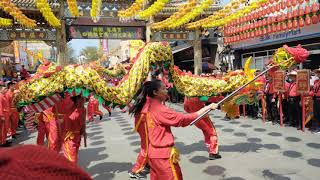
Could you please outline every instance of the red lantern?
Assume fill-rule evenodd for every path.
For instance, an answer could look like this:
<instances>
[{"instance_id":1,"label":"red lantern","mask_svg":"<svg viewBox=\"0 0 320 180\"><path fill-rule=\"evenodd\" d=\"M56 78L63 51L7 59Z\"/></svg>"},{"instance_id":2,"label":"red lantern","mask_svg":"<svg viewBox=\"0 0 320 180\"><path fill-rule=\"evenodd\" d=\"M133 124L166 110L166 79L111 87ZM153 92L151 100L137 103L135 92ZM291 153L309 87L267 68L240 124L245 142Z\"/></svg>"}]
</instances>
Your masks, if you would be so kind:
<instances>
[{"instance_id":1,"label":"red lantern","mask_svg":"<svg viewBox=\"0 0 320 180\"><path fill-rule=\"evenodd\" d=\"M276 10L275 6L271 6L271 13L274 13Z\"/></svg>"},{"instance_id":2,"label":"red lantern","mask_svg":"<svg viewBox=\"0 0 320 180\"><path fill-rule=\"evenodd\" d=\"M263 24L262 20L259 20L258 23L258 27L261 27Z\"/></svg>"},{"instance_id":3,"label":"red lantern","mask_svg":"<svg viewBox=\"0 0 320 180\"><path fill-rule=\"evenodd\" d=\"M293 24L291 20L288 20L287 27L288 29L292 29L293 28Z\"/></svg>"},{"instance_id":4,"label":"red lantern","mask_svg":"<svg viewBox=\"0 0 320 180\"><path fill-rule=\"evenodd\" d=\"M312 17L312 22L313 24L317 24L319 19L318 18L318 17L315 13Z\"/></svg>"},{"instance_id":5,"label":"red lantern","mask_svg":"<svg viewBox=\"0 0 320 180\"><path fill-rule=\"evenodd\" d=\"M271 12L271 8L270 7L266 7L266 14L270 14Z\"/></svg>"},{"instance_id":6,"label":"red lantern","mask_svg":"<svg viewBox=\"0 0 320 180\"><path fill-rule=\"evenodd\" d=\"M281 31L281 24L279 22L277 25L277 28L276 28L278 32Z\"/></svg>"},{"instance_id":7,"label":"red lantern","mask_svg":"<svg viewBox=\"0 0 320 180\"><path fill-rule=\"evenodd\" d=\"M264 7L262 10L262 16L265 16L266 14L266 9Z\"/></svg>"},{"instance_id":8,"label":"red lantern","mask_svg":"<svg viewBox=\"0 0 320 180\"><path fill-rule=\"evenodd\" d=\"M284 31L287 29L287 26L285 22L281 24L281 30Z\"/></svg>"},{"instance_id":9,"label":"red lantern","mask_svg":"<svg viewBox=\"0 0 320 180\"><path fill-rule=\"evenodd\" d=\"M311 12L311 8L308 4L305 8L305 12L306 14L310 14Z\"/></svg>"},{"instance_id":10,"label":"red lantern","mask_svg":"<svg viewBox=\"0 0 320 180\"><path fill-rule=\"evenodd\" d=\"M270 4L274 3L274 0L269 0Z\"/></svg>"},{"instance_id":11,"label":"red lantern","mask_svg":"<svg viewBox=\"0 0 320 180\"><path fill-rule=\"evenodd\" d=\"M318 10L319 12L319 4L318 3L314 3L313 5L312 3L312 11L313 13L317 13Z\"/></svg>"},{"instance_id":12,"label":"red lantern","mask_svg":"<svg viewBox=\"0 0 320 180\"><path fill-rule=\"evenodd\" d=\"M293 9L293 17L295 17L293 18L298 17L298 13L299 15L298 10L299 9L295 9L294 11Z\"/></svg>"},{"instance_id":13,"label":"red lantern","mask_svg":"<svg viewBox=\"0 0 320 180\"><path fill-rule=\"evenodd\" d=\"M277 18L277 22L282 22L283 21L282 16L283 15L278 15Z\"/></svg>"},{"instance_id":14,"label":"red lantern","mask_svg":"<svg viewBox=\"0 0 320 180\"><path fill-rule=\"evenodd\" d=\"M307 15L306 18L305 22L307 26L311 25L311 19L309 15Z\"/></svg>"},{"instance_id":15,"label":"red lantern","mask_svg":"<svg viewBox=\"0 0 320 180\"><path fill-rule=\"evenodd\" d=\"M287 0L286 4L287 8L290 8L292 5L292 1L291 0Z\"/></svg>"},{"instance_id":16,"label":"red lantern","mask_svg":"<svg viewBox=\"0 0 320 180\"><path fill-rule=\"evenodd\" d=\"M303 16L305 12L304 9L305 8L299 8L299 13L298 14L299 16Z\"/></svg>"},{"instance_id":17,"label":"red lantern","mask_svg":"<svg viewBox=\"0 0 320 180\"><path fill-rule=\"evenodd\" d=\"M294 8L297 4L297 0L292 0L292 5Z\"/></svg>"},{"instance_id":18,"label":"red lantern","mask_svg":"<svg viewBox=\"0 0 320 180\"><path fill-rule=\"evenodd\" d=\"M276 4L276 11L279 12L281 8L281 6L278 2L278 4Z\"/></svg>"},{"instance_id":19,"label":"red lantern","mask_svg":"<svg viewBox=\"0 0 320 180\"><path fill-rule=\"evenodd\" d=\"M299 4L303 4L304 0L298 0Z\"/></svg>"},{"instance_id":20,"label":"red lantern","mask_svg":"<svg viewBox=\"0 0 320 180\"><path fill-rule=\"evenodd\" d=\"M277 17L273 16L272 19L272 23L276 23L277 21Z\"/></svg>"},{"instance_id":21,"label":"red lantern","mask_svg":"<svg viewBox=\"0 0 320 180\"><path fill-rule=\"evenodd\" d=\"M282 1L281 4L281 8L282 10L286 9L286 1Z\"/></svg>"},{"instance_id":22,"label":"red lantern","mask_svg":"<svg viewBox=\"0 0 320 180\"><path fill-rule=\"evenodd\" d=\"M272 17L268 17L267 22L268 25L272 24Z\"/></svg>"},{"instance_id":23,"label":"red lantern","mask_svg":"<svg viewBox=\"0 0 320 180\"><path fill-rule=\"evenodd\" d=\"M250 37L250 38L254 38L255 35L253 30L252 32L251 30Z\"/></svg>"},{"instance_id":24,"label":"red lantern","mask_svg":"<svg viewBox=\"0 0 320 180\"><path fill-rule=\"evenodd\" d=\"M254 18L253 14L250 14L249 17L249 21L254 19Z\"/></svg>"},{"instance_id":25,"label":"red lantern","mask_svg":"<svg viewBox=\"0 0 320 180\"><path fill-rule=\"evenodd\" d=\"M293 21L293 28L297 28L298 26L298 21L299 20L295 19Z\"/></svg>"},{"instance_id":26,"label":"red lantern","mask_svg":"<svg viewBox=\"0 0 320 180\"><path fill-rule=\"evenodd\" d=\"M253 29L254 27L254 23L250 23L250 29Z\"/></svg>"},{"instance_id":27,"label":"red lantern","mask_svg":"<svg viewBox=\"0 0 320 180\"><path fill-rule=\"evenodd\" d=\"M270 25L268 25L267 29L267 33L272 33L272 26Z\"/></svg>"},{"instance_id":28,"label":"red lantern","mask_svg":"<svg viewBox=\"0 0 320 180\"><path fill-rule=\"evenodd\" d=\"M267 20L264 18L262 21L262 26L266 26L267 24Z\"/></svg>"},{"instance_id":29,"label":"red lantern","mask_svg":"<svg viewBox=\"0 0 320 180\"><path fill-rule=\"evenodd\" d=\"M263 28L263 35L267 34L267 28Z\"/></svg>"},{"instance_id":30,"label":"red lantern","mask_svg":"<svg viewBox=\"0 0 320 180\"><path fill-rule=\"evenodd\" d=\"M255 30L254 33L254 37L258 37L259 35L259 34L258 30Z\"/></svg>"},{"instance_id":31,"label":"red lantern","mask_svg":"<svg viewBox=\"0 0 320 180\"><path fill-rule=\"evenodd\" d=\"M288 12L287 16L289 21L291 19L293 18L293 13L292 12Z\"/></svg>"},{"instance_id":32,"label":"red lantern","mask_svg":"<svg viewBox=\"0 0 320 180\"><path fill-rule=\"evenodd\" d=\"M287 18L287 14L283 13L282 16L282 21L285 21Z\"/></svg>"},{"instance_id":33,"label":"red lantern","mask_svg":"<svg viewBox=\"0 0 320 180\"><path fill-rule=\"evenodd\" d=\"M276 32L277 30L277 25L274 24L272 27L272 32Z\"/></svg>"},{"instance_id":34,"label":"red lantern","mask_svg":"<svg viewBox=\"0 0 320 180\"><path fill-rule=\"evenodd\" d=\"M305 23L303 18L300 18L299 21L299 27L304 27L304 23Z\"/></svg>"}]
</instances>

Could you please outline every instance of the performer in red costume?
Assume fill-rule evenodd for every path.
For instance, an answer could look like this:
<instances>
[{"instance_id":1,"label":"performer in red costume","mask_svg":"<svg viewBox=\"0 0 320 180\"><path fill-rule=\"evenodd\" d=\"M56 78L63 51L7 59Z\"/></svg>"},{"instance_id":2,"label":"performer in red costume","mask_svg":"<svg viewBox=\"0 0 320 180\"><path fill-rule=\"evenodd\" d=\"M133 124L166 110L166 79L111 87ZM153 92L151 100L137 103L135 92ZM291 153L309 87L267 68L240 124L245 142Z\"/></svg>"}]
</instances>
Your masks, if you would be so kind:
<instances>
[{"instance_id":1,"label":"performer in red costume","mask_svg":"<svg viewBox=\"0 0 320 180\"><path fill-rule=\"evenodd\" d=\"M61 144L59 132L59 128L58 123L53 110L53 107L47 109L38 115L38 131L37 144L40 145L44 145L44 139L46 135L46 137L48 141L48 148L57 152L60 152L61 146Z\"/></svg>"},{"instance_id":2,"label":"performer in red costume","mask_svg":"<svg viewBox=\"0 0 320 180\"><path fill-rule=\"evenodd\" d=\"M77 162L79 149L81 140L81 136L82 134L86 138L85 128L86 110L84 106L85 99L81 96L77 96L71 97L73 104L72 108L65 114L64 122L63 127L63 138L64 136L63 148L64 156L72 162Z\"/></svg>"},{"instance_id":3,"label":"performer in red costume","mask_svg":"<svg viewBox=\"0 0 320 180\"><path fill-rule=\"evenodd\" d=\"M103 115L103 114L99 109L99 103L97 99L95 99L93 95L90 95L89 99L88 108L87 106L88 110L88 119L91 123L94 119L95 114L96 115L100 116L100 120L102 119Z\"/></svg>"},{"instance_id":4,"label":"performer in red costume","mask_svg":"<svg viewBox=\"0 0 320 180\"><path fill-rule=\"evenodd\" d=\"M148 143L147 130L145 118L145 115L141 114L143 115L139 115L135 116L135 131L137 131L140 137L140 151L137 158L136 162L133 166L131 170L130 172L129 170L129 176L132 178L138 178L136 179L142 178L146 178L146 173L147 175L150 171L149 165L146 163L148 163L147 150Z\"/></svg>"},{"instance_id":5,"label":"performer in red costume","mask_svg":"<svg viewBox=\"0 0 320 180\"><path fill-rule=\"evenodd\" d=\"M216 131L214 126L209 116L205 116L201 121L199 121L195 124L198 128L202 130L205 139L205 143L208 149L209 155L209 159L212 160L221 158L221 155L219 155L218 148L218 139ZM191 98L187 97L185 97L184 102L184 110L189 113L197 112L199 110L204 107L205 107L205 103L201 101L198 97Z\"/></svg>"},{"instance_id":6,"label":"performer in red costume","mask_svg":"<svg viewBox=\"0 0 320 180\"><path fill-rule=\"evenodd\" d=\"M7 135L5 123L6 119L6 114L4 110L5 110L6 106L5 100L6 102L4 91L5 93L5 87L0 87L1 88L0 91L0 146L9 146L9 143L6 142Z\"/></svg>"},{"instance_id":7,"label":"performer in red costume","mask_svg":"<svg viewBox=\"0 0 320 180\"><path fill-rule=\"evenodd\" d=\"M99 103L97 99L92 95L90 95L89 100L88 107L87 105L88 111L88 119L91 123L93 120L95 115L99 115L100 117L100 121L103 117L103 112L99 110ZM111 116L111 108L103 104L103 107L109 112L109 116Z\"/></svg>"},{"instance_id":8,"label":"performer in red costume","mask_svg":"<svg viewBox=\"0 0 320 180\"><path fill-rule=\"evenodd\" d=\"M14 95L14 90L15 90L13 86L14 85L11 81L8 85L9 90L7 91L5 95L10 105L9 114L9 122L10 136L11 134L12 138L16 138L16 131L18 127L19 119L19 113L15 106L13 101Z\"/></svg>"},{"instance_id":9,"label":"performer in red costume","mask_svg":"<svg viewBox=\"0 0 320 180\"><path fill-rule=\"evenodd\" d=\"M6 141L7 137L7 134L10 127L10 104L6 95L8 89L4 87L1 89L0 96L0 102L1 106L0 109L1 113L0 111L1 129L1 144L4 146L9 146L10 144L10 142Z\"/></svg>"},{"instance_id":10,"label":"performer in red costume","mask_svg":"<svg viewBox=\"0 0 320 180\"><path fill-rule=\"evenodd\" d=\"M163 105L163 103L167 98L167 91L165 85L159 80L155 80L150 82L145 82L143 90L130 110L130 113L134 114L135 116L144 115L147 129L147 134L149 142L147 148L147 156L148 156L151 169L151 180L179 180L183 179L180 167L178 163L179 157L179 152L174 146L174 138L171 130L171 126L180 127L188 126L194 119L209 108L216 109L218 105L214 104L203 108L195 113L189 114L185 114L179 113Z\"/></svg>"}]
</instances>

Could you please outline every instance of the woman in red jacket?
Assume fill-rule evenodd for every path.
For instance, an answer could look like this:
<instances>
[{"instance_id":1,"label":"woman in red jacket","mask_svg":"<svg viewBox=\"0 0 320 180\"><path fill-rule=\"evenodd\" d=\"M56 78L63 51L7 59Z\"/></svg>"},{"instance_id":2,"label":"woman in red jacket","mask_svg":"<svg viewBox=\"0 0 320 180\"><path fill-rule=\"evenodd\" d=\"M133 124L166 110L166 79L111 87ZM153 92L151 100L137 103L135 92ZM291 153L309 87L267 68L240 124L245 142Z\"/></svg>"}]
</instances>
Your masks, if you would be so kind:
<instances>
[{"instance_id":1,"label":"woman in red jacket","mask_svg":"<svg viewBox=\"0 0 320 180\"><path fill-rule=\"evenodd\" d=\"M142 93L138 96L136 102L129 111L136 116L143 115L146 117L144 123L146 123L147 136L149 141L147 145L147 154L151 170L151 180L183 180L181 170L178 163L179 157L179 152L174 146L174 138L171 130L171 126L180 127L188 126L194 119L209 108L216 109L217 105L215 104L205 107L194 113L186 114L179 113L165 106L163 102L168 98L166 86L160 80L156 80L145 83Z\"/></svg>"}]
</instances>

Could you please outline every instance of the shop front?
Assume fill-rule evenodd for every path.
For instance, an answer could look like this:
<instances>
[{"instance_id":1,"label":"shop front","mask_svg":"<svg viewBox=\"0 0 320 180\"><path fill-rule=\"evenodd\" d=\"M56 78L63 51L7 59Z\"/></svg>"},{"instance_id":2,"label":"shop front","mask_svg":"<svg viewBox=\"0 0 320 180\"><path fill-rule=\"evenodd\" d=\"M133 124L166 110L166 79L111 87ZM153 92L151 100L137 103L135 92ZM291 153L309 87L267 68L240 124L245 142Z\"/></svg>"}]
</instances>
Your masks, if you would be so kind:
<instances>
[{"instance_id":1,"label":"shop front","mask_svg":"<svg viewBox=\"0 0 320 180\"><path fill-rule=\"evenodd\" d=\"M235 57L234 61L234 65L238 68L242 68L246 59L251 56L253 57L251 68L264 69L265 65L271 58L277 48L287 45L292 47L300 44L309 51L310 55L307 61L303 64L303 68L314 69L320 67L320 30L320 24L314 24L309 26L281 32L272 34L268 34L252 39L234 44L232 45L233 53Z\"/></svg>"}]
</instances>

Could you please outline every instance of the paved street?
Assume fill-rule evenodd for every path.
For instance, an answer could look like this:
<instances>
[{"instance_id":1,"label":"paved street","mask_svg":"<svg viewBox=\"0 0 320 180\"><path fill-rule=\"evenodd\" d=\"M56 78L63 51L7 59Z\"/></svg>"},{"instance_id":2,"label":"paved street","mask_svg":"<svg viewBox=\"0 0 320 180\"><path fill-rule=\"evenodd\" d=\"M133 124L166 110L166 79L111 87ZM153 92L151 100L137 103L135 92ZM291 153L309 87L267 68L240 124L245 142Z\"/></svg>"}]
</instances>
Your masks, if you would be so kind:
<instances>
[{"instance_id":1,"label":"paved street","mask_svg":"<svg viewBox=\"0 0 320 180\"><path fill-rule=\"evenodd\" d=\"M181 153L181 160L180 162L185 180L206 180L217 179L240 180L244 179L249 180L269 179L276 180L287 180L291 179L302 180L315 180L319 179L320 173L320 134L303 133L291 127L280 128L279 126L270 124L263 124L261 120L253 120L249 118L242 118L235 120L224 120L224 114L218 111L211 113L211 117L214 121L219 137L219 147L222 159L211 161L207 159L208 154L205 147L202 134L195 126L184 128L174 128L173 132L176 138L176 145ZM106 117L101 121L95 124L91 124L87 126L88 140L88 148L81 147L79 161L79 165L88 172L96 179L107 179L124 180L129 179L127 172L131 167L136 158L140 143L138 134L133 131L133 119L127 115L115 110L112 115L111 119ZM36 140L36 133L34 133L19 139L23 144L31 143L35 144ZM182 112L183 110L182 105L172 104L170 106Z\"/></svg>"}]
</instances>

